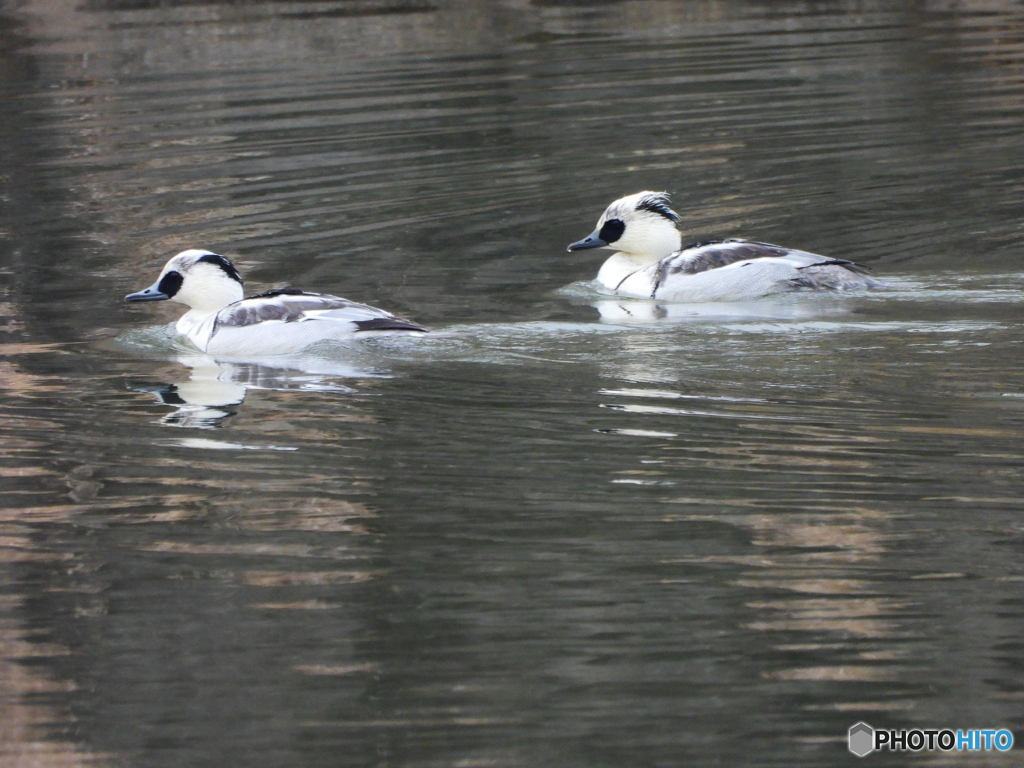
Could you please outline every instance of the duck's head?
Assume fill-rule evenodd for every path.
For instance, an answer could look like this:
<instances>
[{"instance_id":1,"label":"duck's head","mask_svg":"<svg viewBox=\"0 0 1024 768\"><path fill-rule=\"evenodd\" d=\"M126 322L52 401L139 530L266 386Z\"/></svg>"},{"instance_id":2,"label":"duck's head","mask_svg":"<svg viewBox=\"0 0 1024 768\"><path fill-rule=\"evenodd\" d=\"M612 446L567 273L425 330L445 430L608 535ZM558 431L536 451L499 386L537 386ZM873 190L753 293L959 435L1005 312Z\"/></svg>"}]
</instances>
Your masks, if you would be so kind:
<instances>
[{"instance_id":1,"label":"duck's head","mask_svg":"<svg viewBox=\"0 0 1024 768\"><path fill-rule=\"evenodd\" d=\"M595 231L586 238L568 246L569 251L597 248L608 248L625 253L661 259L679 250L683 244L678 226L681 217L671 208L668 194L663 192L643 191L614 201L606 210L599 220Z\"/></svg>"},{"instance_id":2,"label":"duck's head","mask_svg":"<svg viewBox=\"0 0 1024 768\"><path fill-rule=\"evenodd\" d=\"M225 257L206 250L193 249L181 252L167 262L155 283L148 288L125 297L125 301L132 302L170 300L181 303L201 312L214 312L244 297L242 279L230 260Z\"/></svg>"}]
</instances>

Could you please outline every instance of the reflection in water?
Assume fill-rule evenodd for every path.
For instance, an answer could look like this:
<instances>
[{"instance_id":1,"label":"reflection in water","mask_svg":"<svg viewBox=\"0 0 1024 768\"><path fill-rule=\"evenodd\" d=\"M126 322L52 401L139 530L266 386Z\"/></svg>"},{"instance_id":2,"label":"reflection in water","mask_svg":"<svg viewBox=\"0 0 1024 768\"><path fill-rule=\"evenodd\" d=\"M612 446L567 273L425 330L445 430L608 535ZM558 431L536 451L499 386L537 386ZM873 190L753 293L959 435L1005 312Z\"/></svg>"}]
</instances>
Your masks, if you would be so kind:
<instances>
[{"instance_id":1,"label":"reflection in water","mask_svg":"<svg viewBox=\"0 0 1024 768\"><path fill-rule=\"evenodd\" d=\"M821 404L774 396L705 395L636 387L602 392L620 402L603 405L677 430L656 435L666 441L660 453L646 452L641 469L626 471L643 474L645 483L684 486L680 472L706 478L697 488L718 493L703 497L694 493L663 499L663 503L694 511L666 513L661 520L674 525L716 524L733 528L766 554L731 556L701 554L672 560L685 568L724 566L736 571L732 583L753 593L793 595L788 599L749 598L747 605L755 614L742 626L772 636L785 631L787 651L846 648L849 638L883 644L902 632L897 617L907 603L879 596L876 583L864 575L873 573L890 548L886 532L894 513L876 501L878 487L869 478L881 480L876 449L893 441L861 430L851 442L847 429L818 428L824 414ZM903 680L900 672L846 659L839 665L764 670L767 679L809 679L838 682L853 680ZM637 375L642 357L631 361L629 376L632 381L662 381L666 376L650 369ZM797 478L801 493L780 494L779 475ZM679 422L683 419L704 425L699 438ZM810 634L814 640L794 643L793 633ZM722 427L733 420L743 425L739 429ZM712 435L725 432L729 437L717 441ZM621 482L622 469L611 482Z\"/></svg>"},{"instance_id":2,"label":"reflection in water","mask_svg":"<svg viewBox=\"0 0 1024 768\"><path fill-rule=\"evenodd\" d=\"M56 678L42 669L39 662L58 659L70 653L68 648L51 643L40 642L18 619L26 596L19 594L19 587L8 565L12 563L41 562L54 559L53 553L33 545L28 536L17 536L9 519L0 518L0 563L0 589L5 593L0 602L0 764L14 767L38 765L58 768L84 766L101 766L107 764L109 756L90 754L69 743L54 739L52 731L55 723L67 722L71 716L66 707L53 703L74 689L74 683ZM23 528L19 532L26 535L29 531Z\"/></svg>"},{"instance_id":3,"label":"reflection in water","mask_svg":"<svg viewBox=\"0 0 1024 768\"><path fill-rule=\"evenodd\" d=\"M586 304L596 309L602 321L608 323L643 324L670 322L690 322L740 320L755 319L797 321L848 314L856 308L858 296L839 293L820 295L804 292L786 293L743 302L680 303L615 297L610 297L593 282L577 282L560 289L558 294L577 304Z\"/></svg>"},{"instance_id":4,"label":"reflection in water","mask_svg":"<svg viewBox=\"0 0 1024 768\"><path fill-rule=\"evenodd\" d=\"M222 368L211 358L207 362L190 366L192 373L189 381L177 384L153 385L135 383L127 385L133 390L153 393L161 403L176 407L175 411L161 418L161 422L168 425L192 428L214 428L218 421L236 413L229 407L240 404L244 400L246 389L243 385L221 379Z\"/></svg>"},{"instance_id":5,"label":"reflection in water","mask_svg":"<svg viewBox=\"0 0 1024 768\"><path fill-rule=\"evenodd\" d=\"M841 738L855 718L877 725L1023 728L1020 651L1024 404L1020 254L1021 9L1012 3L752 2L390 2L149 3L133 0L27 0L0 27L0 153L0 471L4 485L0 515L0 762L214 765L835 765L848 762ZM675 307L558 290L596 272L594 259L563 252L579 223L624 189L669 189L693 238L736 233L875 264L891 290L824 301L793 295L738 308ZM420 343L323 350L314 356L347 370L195 359L144 327L154 320L119 301L173 252L201 246L231 255L260 291L295 283L362 298L443 328Z\"/></svg>"},{"instance_id":6,"label":"reflection in water","mask_svg":"<svg viewBox=\"0 0 1024 768\"><path fill-rule=\"evenodd\" d=\"M786 303L771 301L739 303L699 304L676 304L648 301L601 300L593 303L602 321L616 323L640 323L701 321L709 318L722 319L740 319L755 318L785 320L801 320L823 315L821 307L812 308L798 302ZM841 311L838 306L834 306L833 313Z\"/></svg>"},{"instance_id":7,"label":"reflection in water","mask_svg":"<svg viewBox=\"0 0 1024 768\"><path fill-rule=\"evenodd\" d=\"M175 407L175 411L161 418L159 422L171 426L193 428L215 428L223 418L234 415L249 389L288 391L309 391L351 393L353 389L340 383L337 379L379 376L379 371L361 370L353 366L310 355L268 358L259 363L249 363L220 361L203 354L174 357L175 362L190 368L188 381L156 385L139 383L128 383L129 389L154 394L159 402Z\"/></svg>"},{"instance_id":8,"label":"reflection in water","mask_svg":"<svg viewBox=\"0 0 1024 768\"><path fill-rule=\"evenodd\" d=\"M39 494L34 489L60 482L59 470L54 468L51 456L37 453L40 442L31 435L62 428L41 414L31 414L31 404L65 388L59 377L31 374L15 361L23 356L53 353L46 345L8 344L2 349L8 358L0 363L0 475L6 499L0 507L0 764L7 766L103 766L109 757L60 738L60 732L73 718L65 697L78 688L75 682L50 670L72 651L67 645L54 641L24 620L40 596L39 582L26 575L42 571L74 569L80 566L71 555L39 539L37 525L62 525L71 519L79 490L87 500L92 489L84 473L69 473L67 488L72 503L61 503L32 507ZM15 319L16 308L8 305L2 308Z\"/></svg>"}]
</instances>

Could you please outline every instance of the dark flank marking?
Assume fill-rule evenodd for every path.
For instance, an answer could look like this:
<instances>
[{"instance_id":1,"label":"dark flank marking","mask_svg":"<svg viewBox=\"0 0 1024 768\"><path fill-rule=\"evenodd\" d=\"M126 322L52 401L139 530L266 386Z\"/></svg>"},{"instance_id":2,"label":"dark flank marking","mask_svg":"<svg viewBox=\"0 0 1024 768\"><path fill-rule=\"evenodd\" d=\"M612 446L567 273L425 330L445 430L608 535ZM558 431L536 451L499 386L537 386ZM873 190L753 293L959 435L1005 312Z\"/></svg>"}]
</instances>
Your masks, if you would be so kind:
<instances>
[{"instance_id":1,"label":"dark flank marking","mask_svg":"<svg viewBox=\"0 0 1024 768\"><path fill-rule=\"evenodd\" d=\"M209 263L219 267L227 276L241 284L243 284L242 278L230 260L223 256L215 254L201 256L196 263L202 262Z\"/></svg>"},{"instance_id":2,"label":"dark flank marking","mask_svg":"<svg viewBox=\"0 0 1024 768\"><path fill-rule=\"evenodd\" d=\"M183 280L182 275L176 271L170 271L162 277L156 289L169 298L173 297L181 287Z\"/></svg>"},{"instance_id":3,"label":"dark flank marking","mask_svg":"<svg viewBox=\"0 0 1024 768\"><path fill-rule=\"evenodd\" d=\"M374 331L401 330L425 332L427 329L413 322L397 316L375 318L354 322L359 331Z\"/></svg>"},{"instance_id":4,"label":"dark flank marking","mask_svg":"<svg viewBox=\"0 0 1024 768\"><path fill-rule=\"evenodd\" d=\"M680 224L680 218L676 212L671 209L668 196L663 194L652 194L642 198L637 205L637 210L645 210L662 216L670 221L674 224Z\"/></svg>"},{"instance_id":5,"label":"dark flank marking","mask_svg":"<svg viewBox=\"0 0 1024 768\"><path fill-rule=\"evenodd\" d=\"M622 235L625 229L625 223L618 219L610 219L605 222L599 233L599 238L607 244L615 243Z\"/></svg>"}]
</instances>

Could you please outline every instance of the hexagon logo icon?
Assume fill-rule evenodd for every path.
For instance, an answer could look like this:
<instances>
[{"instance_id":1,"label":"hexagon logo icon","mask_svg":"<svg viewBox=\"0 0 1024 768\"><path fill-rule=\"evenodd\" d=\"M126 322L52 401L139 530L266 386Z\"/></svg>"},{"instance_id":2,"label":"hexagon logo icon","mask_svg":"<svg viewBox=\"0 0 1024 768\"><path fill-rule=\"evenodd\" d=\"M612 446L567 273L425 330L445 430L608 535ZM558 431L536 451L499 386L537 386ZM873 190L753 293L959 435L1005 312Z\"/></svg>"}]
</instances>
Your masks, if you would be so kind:
<instances>
[{"instance_id":1,"label":"hexagon logo icon","mask_svg":"<svg viewBox=\"0 0 1024 768\"><path fill-rule=\"evenodd\" d=\"M850 752L859 757L863 757L874 751L874 729L869 725L863 722L860 722L850 727L848 733L848 747Z\"/></svg>"}]
</instances>

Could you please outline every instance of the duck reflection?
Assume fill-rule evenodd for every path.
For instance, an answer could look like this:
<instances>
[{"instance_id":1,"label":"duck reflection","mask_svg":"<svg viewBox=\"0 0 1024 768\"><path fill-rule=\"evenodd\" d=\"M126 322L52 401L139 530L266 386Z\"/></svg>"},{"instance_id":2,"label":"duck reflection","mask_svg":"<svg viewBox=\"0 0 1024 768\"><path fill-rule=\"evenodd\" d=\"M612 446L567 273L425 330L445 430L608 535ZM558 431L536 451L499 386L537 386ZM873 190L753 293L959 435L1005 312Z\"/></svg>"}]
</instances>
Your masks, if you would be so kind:
<instances>
[{"instance_id":1,"label":"duck reflection","mask_svg":"<svg viewBox=\"0 0 1024 768\"><path fill-rule=\"evenodd\" d=\"M723 320L754 319L800 321L840 312L844 309L835 303L827 306L821 302L812 300L800 303L784 303L770 299L756 301L734 302L678 303L623 299L604 299L588 302L599 311L601 322L612 323L633 324L698 321L719 319Z\"/></svg>"},{"instance_id":2,"label":"duck reflection","mask_svg":"<svg viewBox=\"0 0 1024 768\"><path fill-rule=\"evenodd\" d=\"M218 427L225 419L236 414L249 389L284 391L312 391L355 392L353 388L340 383L337 379L376 377L383 375L380 371L355 367L338 362L310 357L290 357L250 363L218 360L209 356L197 354L175 357L174 361L190 368L190 376L186 381L158 384L139 382L128 384L129 389L154 395L159 403L172 406L175 410L159 419L159 423L175 427L210 429Z\"/></svg>"}]
</instances>

